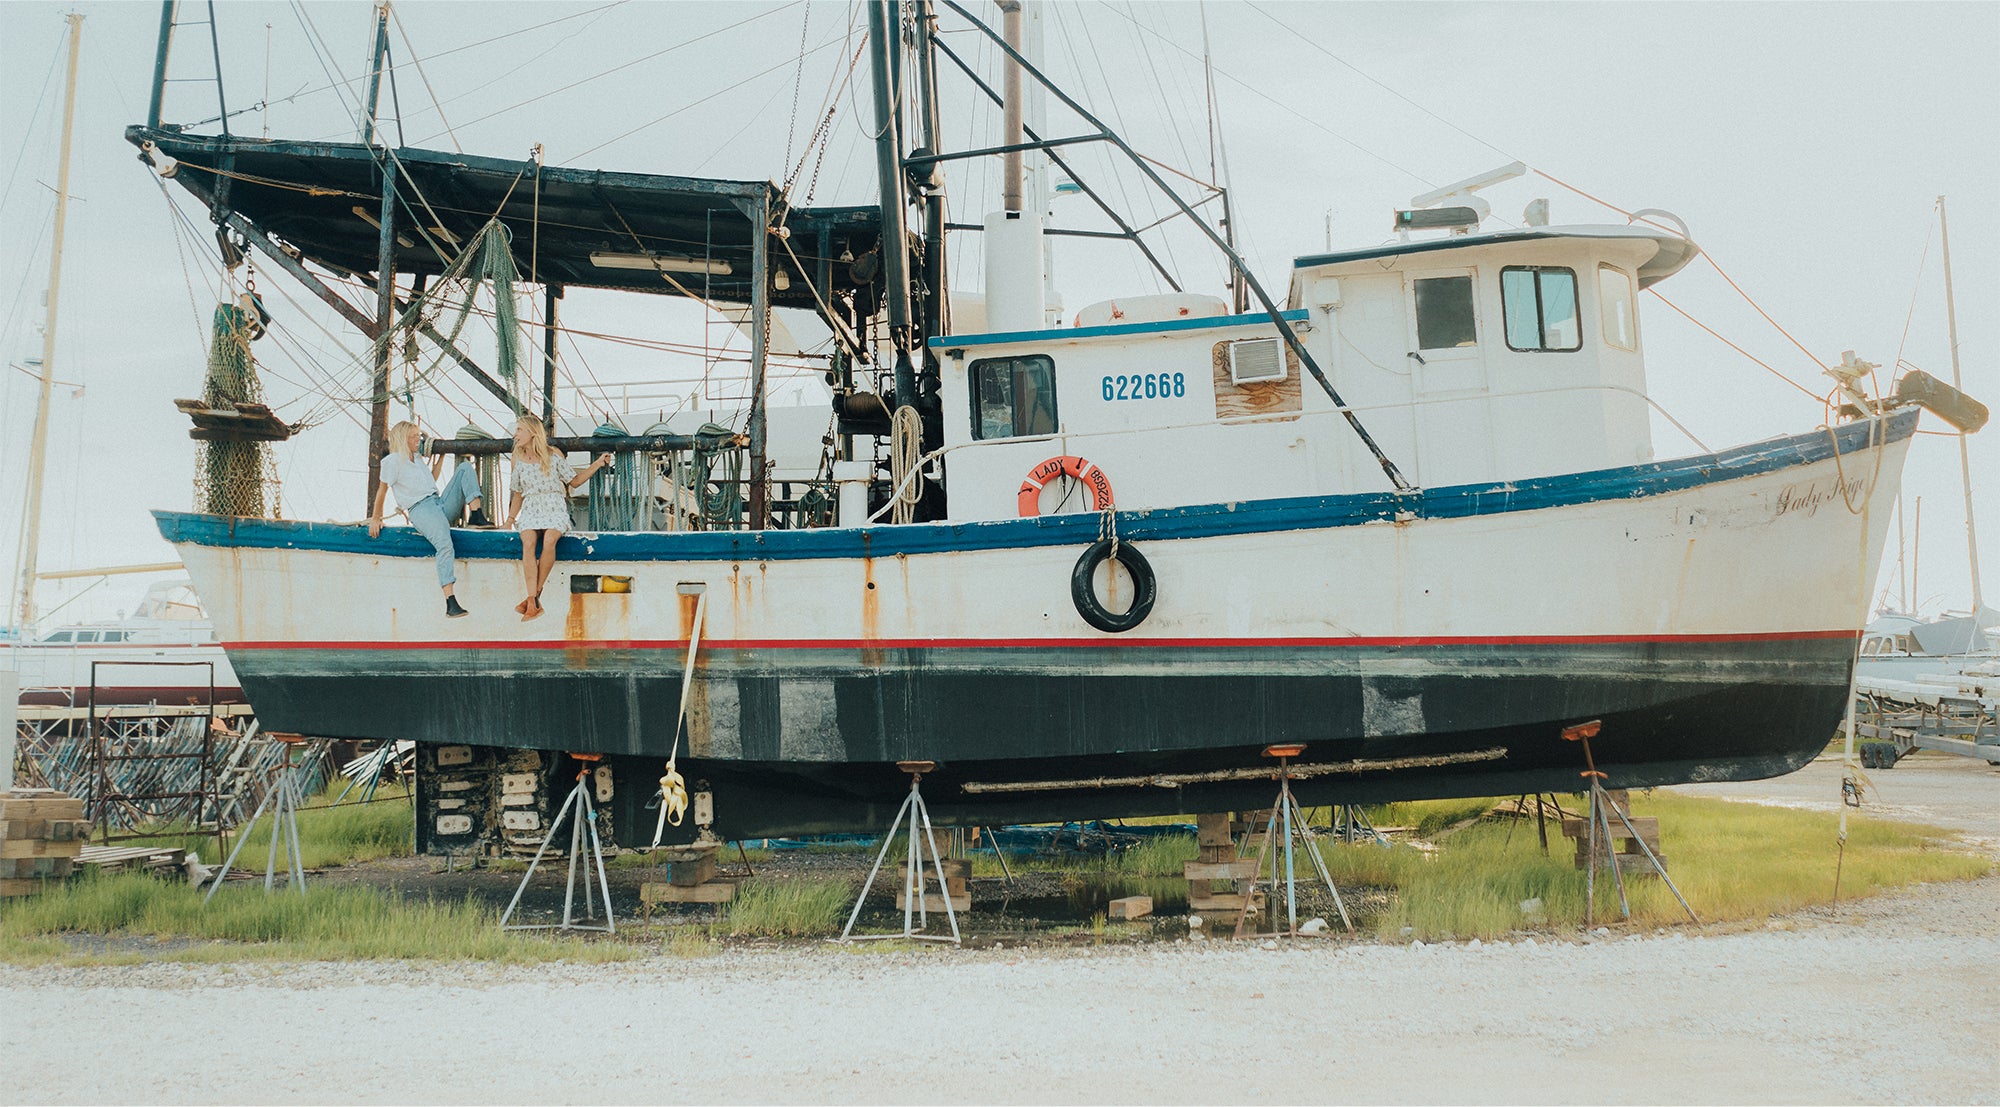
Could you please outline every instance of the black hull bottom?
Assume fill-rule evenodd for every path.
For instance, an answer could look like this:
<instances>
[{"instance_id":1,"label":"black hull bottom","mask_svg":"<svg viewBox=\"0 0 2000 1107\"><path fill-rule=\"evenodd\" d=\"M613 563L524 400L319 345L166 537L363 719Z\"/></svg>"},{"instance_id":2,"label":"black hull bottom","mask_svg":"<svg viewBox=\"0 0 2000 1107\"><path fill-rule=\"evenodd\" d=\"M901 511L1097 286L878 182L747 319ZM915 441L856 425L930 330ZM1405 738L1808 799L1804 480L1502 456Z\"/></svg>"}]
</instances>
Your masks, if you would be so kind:
<instances>
[{"instance_id":1,"label":"black hull bottom","mask_svg":"<svg viewBox=\"0 0 2000 1107\"><path fill-rule=\"evenodd\" d=\"M887 823L908 791L897 760L937 761L924 789L935 820L951 826L1193 813L1269 806L1274 789L1261 753L1268 742L1306 742L1299 796L1308 805L1579 790L1583 751L1559 736L1566 724L1603 719L1592 749L1614 788L1758 778L1794 771L1826 745L1844 709L1854 645L1851 635L1777 639L1345 646L1114 647L1046 651L983 649L852 651L722 650L706 654L679 766L693 788L714 793L716 833L733 838L876 830ZM681 657L671 650L244 650L231 658L267 728L328 736L604 753L618 778L609 809L621 843L651 841L655 782L674 739ZM1326 773L1316 765L1361 762Z\"/></svg>"}]
</instances>

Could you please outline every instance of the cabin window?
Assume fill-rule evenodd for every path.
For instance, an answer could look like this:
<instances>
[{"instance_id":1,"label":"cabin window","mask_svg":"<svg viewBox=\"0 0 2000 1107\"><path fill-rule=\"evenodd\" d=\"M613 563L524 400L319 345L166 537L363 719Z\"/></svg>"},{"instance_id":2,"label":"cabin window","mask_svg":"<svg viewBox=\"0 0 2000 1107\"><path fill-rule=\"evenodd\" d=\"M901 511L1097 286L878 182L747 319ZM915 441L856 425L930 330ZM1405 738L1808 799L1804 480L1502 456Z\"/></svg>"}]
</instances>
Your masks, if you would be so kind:
<instances>
[{"instance_id":1,"label":"cabin window","mask_svg":"<svg viewBox=\"0 0 2000 1107\"><path fill-rule=\"evenodd\" d=\"M1416 279L1413 283L1419 350L1437 350L1476 346L1477 339L1472 276L1464 275Z\"/></svg>"},{"instance_id":2,"label":"cabin window","mask_svg":"<svg viewBox=\"0 0 2000 1107\"><path fill-rule=\"evenodd\" d=\"M1055 433L1058 425L1052 359L1044 355L976 360L970 366L973 438L996 439Z\"/></svg>"},{"instance_id":3,"label":"cabin window","mask_svg":"<svg viewBox=\"0 0 2000 1107\"><path fill-rule=\"evenodd\" d=\"M1606 343L1614 347L1627 350L1637 350L1635 304L1631 278L1626 272L1610 265L1600 265L1598 274L1602 329Z\"/></svg>"},{"instance_id":4,"label":"cabin window","mask_svg":"<svg viewBox=\"0 0 2000 1107\"><path fill-rule=\"evenodd\" d=\"M118 643L126 641L128 636L128 632L120 631L103 631L101 635L100 641L104 643Z\"/></svg>"},{"instance_id":5,"label":"cabin window","mask_svg":"<svg viewBox=\"0 0 2000 1107\"><path fill-rule=\"evenodd\" d=\"M1576 278L1573 270L1562 267L1508 267L1501 271L1502 297L1508 348L1519 351L1576 351L1581 347Z\"/></svg>"},{"instance_id":6,"label":"cabin window","mask_svg":"<svg viewBox=\"0 0 2000 1107\"><path fill-rule=\"evenodd\" d=\"M42 641L48 643L67 643L73 641L74 636L72 631L64 630L51 633L43 638Z\"/></svg>"},{"instance_id":7,"label":"cabin window","mask_svg":"<svg viewBox=\"0 0 2000 1107\"><path fill-rule=\"evenodd\" d=\"M98 632L94 631L78 631L75 635L75 641L82 643L94 643L98 641Z\"/></svg>"}]
</instances>

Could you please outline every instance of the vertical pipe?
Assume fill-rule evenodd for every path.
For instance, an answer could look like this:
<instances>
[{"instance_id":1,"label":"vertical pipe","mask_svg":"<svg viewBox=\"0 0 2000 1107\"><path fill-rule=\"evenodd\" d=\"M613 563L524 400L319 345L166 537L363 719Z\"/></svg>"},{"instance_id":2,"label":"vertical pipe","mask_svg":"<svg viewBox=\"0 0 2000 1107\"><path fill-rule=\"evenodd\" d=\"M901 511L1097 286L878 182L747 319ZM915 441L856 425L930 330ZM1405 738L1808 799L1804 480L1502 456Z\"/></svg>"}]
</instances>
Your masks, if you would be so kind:
<instances>
[{"instance_id":1,"label":"vertical pipe","mask_svg":"<svg viewBox=\"0 0 2000 1107\"><path fill-rule=\"evenodd\" d=\"M70 27L63 126L60 147L57 193L46 303L37 407L29 451L29 467L21 551L19 630L25 634L33 621L35 580L38 568L39 527L42 506L44 465L47 445L62 264L71 163L76 84L82 15L74 13L67 16Z\"/></svg>"},{"instance_id":2,"label":"vertical pipe","mask_svg":"<svg viewBox=\"0 0 2000 1107\"><path fill-rule=\"evenodd\" d=\"M218 106L222 134L225 138L229 136L228 115L225 98L214 2L209 0L208 11L217 90Z\"/></svg>"},{"instance_id":3,"label":"vertical pipe","mask_svg":"<svg viewBox=\"0 0 2000 1107\"><path fill-rule=\"evenodd\" d=\"M1968 551L1975 630L1969 647L1977 647L1978 619L1984 609L1977 549L1972 492L1970 481L1968 435L1962 431L1958 434L1965 507ZM1944 195L1937 198L1940 228L1953 388L1962 389L1957 329Z\"/></svg>"},{"instance_id":4,"label":"vertical pipe","mask_svg":"<svg viewBox=\"0 0 2000 1107\"><path fill-rule=\"evenodd\" d=\"M921 333L927 337L942 334L946 308L945 269L946 213L944 189L933 187L923 199L925 247L922 278L925 299ZM921 96L921 122L923 145L935 155L941 150L943 141L932 36L935 25L934 10L929 0L916 0L915 13L917 36L917 73ZM938 172L934 163L925 170L927 176Z\"/></svg>"},{"instance_id":5,"label":"vertical pipe","mask_svg":"<svg viewBox=\"0 0 2000 1107\"><path fill-rule=\"evenodd\" d=\"M545 287L545 337L544 348L542 420L549 433L554 434L555 400L558 345L558 306L563 294L562 286L551 284Z\"/></svg>"},{"instance_id":6,"label":"vertical pipe","mask_svg":"<svg viewBox=\"0 0 2000 1107\"><path fill-rule=\"evenodd\" d=\"M164 88L177 4L177 0L163 0L162 5L153 84L148 113L148 129L159 129L162 114Z\"/></svg>"},{"instance_id":7,"label":"vertical pipe","mask_svg":"<svg viewBox=\"0 0 2000 1107\"><path fill-rule=\"evenodd\" d=\"M362 124L361 141L363 145L373 145L384 61L388 46L386 34L387 20L387 5L383 3L377 5L376 31L371 50L370 73L365 100L362 106Z\"/></svg>"},{"instance_id":8,"label":"vertical pipe","mask_svg":"<svg viewBox=\"0 0 2000 1107\"><path fill-rule=\"evenodd\" d=\"M908 406L915 397L915 375L908 358L911 324L907 246L905 177L902 167L902 144L895 101L899 93L892 60L898 44L897 31L891 20L893 0L869 0L871 57L877 133L876 148L882 217L881 240L883 295L892 341L897 352L895 371L897 405Z\"/></svg>"},{"instance_id":9,"label":"vertical pipe","mask_svg":"<svg viewBox=\"0 0 2000 1107\"><path fill-rule=\"evenodd\" d=\"M1003 145L1016 146L1024 142L1023 119L1023 72L1021 64L1012 56L1004 62L1003 95ZM1009 212L1023 212L1023 156L1021 150L1012 150L1003 155L1002 209ZM1003 34L1007 45L1017 52L1021 50L1023 43L1022 5L1020 0L998 0L1003 16Z\"/></svg>"},{"instance_id":10,"label":"vertical pipe","mask_svg":"<svg viewBox=\"0 0 2000 1107\"><path fill-rule=\"evenodd\" d=\"M751 212L756 222L752 230L752 260L750 406L748 425L751 485L749 492L750 529L763 530L766 524L767 497L766 400L766 365L770 316L770 283L769 250L770 224L769 195L767 191Z\"/></svg>"},{"instance_id":11,"label":"vertical pipe","mask_svg":"<svg viewBox=\"0 0 2000 1107\"><path fill-rule=\"evenodd\" d=\"M393 358L395 306L395 207L396 195L394 169L385 156L382 163L382 191L379 221L375 366L369 439L367 446L367 487L365 495L364 515L372 513L387 431L391 363Z\"/></svg>"}]
</instances>

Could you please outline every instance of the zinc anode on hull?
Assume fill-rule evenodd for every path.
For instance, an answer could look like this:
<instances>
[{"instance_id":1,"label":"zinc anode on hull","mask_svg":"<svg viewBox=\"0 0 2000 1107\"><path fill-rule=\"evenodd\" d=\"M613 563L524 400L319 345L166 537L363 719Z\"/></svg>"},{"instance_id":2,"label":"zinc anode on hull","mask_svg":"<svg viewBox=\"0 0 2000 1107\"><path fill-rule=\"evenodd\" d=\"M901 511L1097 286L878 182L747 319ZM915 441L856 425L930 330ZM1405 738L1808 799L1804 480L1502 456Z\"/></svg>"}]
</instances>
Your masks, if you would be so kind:
<instances>
[{"instance_id":1,"label":"zinc anode on hull","mask_svg":"<svg viewBox=\"0 0 2000 1107\"><path fill-rule=\"evenodd\" d=\"M1888 518L1870 482L1898 474L1915 412L1676 462L1492 486L1134 512L1119 516L1120 533L1150 558L1161 583L1152 618L1125 636L1091 630L1069 605L1068 569L1099 526L1095 515L823 532L568 537L545 620L523 625L509 611L519 585L511 535L464 532L459 592L475 615L446 623L422 540L392 531L372 542L356 528L161 515L211 608L249 694L270 727L304 732L622 754L641 792L671 746L695 584L709 595L684 751L744 813L717 812L736 831L867 826L903 786L890 763L909 756L946 762L937 783L1127 775L1135 765L1255 767L1264 742L1306 740L1313 759L1507 750L1503 758L1312 786L1309 797L1390 798L1575 786L1575 750L1552 745L1563 723L1606 717L1602 759L1647 783L1785 772L1827 739L1844 699L1859 609ZM1104 814L1194 801L1062 789L971 802L980 819ZM563 593L574 574L630 576L629 593ZM1247 788L1184 789L1213 803Z\"/></svg>"}]
</instances>

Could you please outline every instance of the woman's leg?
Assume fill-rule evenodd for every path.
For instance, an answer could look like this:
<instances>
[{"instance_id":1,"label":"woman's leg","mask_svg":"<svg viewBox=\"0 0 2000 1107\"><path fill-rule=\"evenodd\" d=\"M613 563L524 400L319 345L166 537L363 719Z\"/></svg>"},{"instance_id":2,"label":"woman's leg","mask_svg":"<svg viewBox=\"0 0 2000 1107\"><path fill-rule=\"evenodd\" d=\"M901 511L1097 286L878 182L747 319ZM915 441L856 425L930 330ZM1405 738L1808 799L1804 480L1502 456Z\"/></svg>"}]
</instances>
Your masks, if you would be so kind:
<instances>
[{"instance_id":1,"label":"woman's leg","mask_svg":"<svg viewBox=\"0 0 2000 1107\"><path fill-rule=\"evenodd\" d=\"M521 531L522 553L522 569L524 584L524 597L533 597L537 591L537 559L536 544L541 532L533 530ZM525 599L514 607L517 612L525 615L529 605L529 600Z\"/></svg>"},{"instance_id":2,"label":"woman's leg","mask_svg":"<svg viewBox=\"0 0 2000 1107\"><path fill-rule=\"evenodd\" d=\"M456 467L451 477L439 493L441 511L447 519L456 522L468 506L477 511L484 505L476 467L469 461L462 461Z\"/></svg>"},{"instance_id":3,"label":"woman's leg","mask_svg":"<svg viewBox=\"0 0 2000 1107\"><path fill-rule=\"evenodd\" d=\"M442 506L435 497L427 497L407 511L411 523L433 546L436 553L436 570L439 583L446 597L454 597L455 571L455 554L448 522ZM457 605L452 601L447 604L448 613L454 612Z\"/></svg>"},{"instance_id":4,"label":"woman's leg","mask_svg":"<svg viewBox=\"0 0 2000 1107\"><path fill-rule=\"evenodd\" d=\"M551 574L557 559L557 544L562 534L560 530L550 529L542 532L543 540L535 590L536 607L540 609L539 598Z\"/></svg>"}]
</instances>

